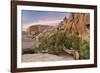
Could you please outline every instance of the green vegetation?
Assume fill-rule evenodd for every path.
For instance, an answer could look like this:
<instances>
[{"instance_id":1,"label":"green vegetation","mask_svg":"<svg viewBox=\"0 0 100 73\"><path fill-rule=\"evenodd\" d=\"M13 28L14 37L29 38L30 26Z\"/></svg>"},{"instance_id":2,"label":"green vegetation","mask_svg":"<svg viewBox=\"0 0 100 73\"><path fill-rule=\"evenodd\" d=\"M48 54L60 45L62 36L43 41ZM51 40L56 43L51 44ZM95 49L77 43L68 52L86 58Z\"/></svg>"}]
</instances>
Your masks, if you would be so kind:
<instances>
[{"instance_id":1,"label":"green vegetation","mask_svg":"<svg viewBox=\"0 0 100 73\"><path fill-rule=\"evenodd\" d=\"M79 52L80 56L80 59L88 59L89 57L89 51L90 47L89 46L89 41L83 41L79 36L74 34L70 34L64 31L55 31L51 32L45 33L45 35L38 36L40 37L38 38L39 40L37 44L39 45L35 47L35 52L45 53L45 52L53 54L57 54L56 55L62 52L63 50L61 49L65 48L69 49L73 49Z\"/></svg>"},{"instance_id":2,"label":"green vegetation","mask_svg":"<svg viewBox=\"0 0 100 73\"><path fill-rule=\"evenodd\" d=\"M80 52L80 59L89 59L90 57L90 50L89 41L86 41L81 44L79 54Z\"/></svg>"}]
</instances>

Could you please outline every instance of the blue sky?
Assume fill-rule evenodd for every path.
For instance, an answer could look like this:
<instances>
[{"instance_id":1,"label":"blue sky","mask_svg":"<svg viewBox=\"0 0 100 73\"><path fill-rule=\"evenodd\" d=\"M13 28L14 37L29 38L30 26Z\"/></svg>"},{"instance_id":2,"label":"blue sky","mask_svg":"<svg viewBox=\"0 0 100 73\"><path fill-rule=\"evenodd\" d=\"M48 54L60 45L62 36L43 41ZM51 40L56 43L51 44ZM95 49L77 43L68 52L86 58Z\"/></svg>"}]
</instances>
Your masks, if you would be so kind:
<instances>
[{"instance_id":1,"label":"blue sky","mask_svg":"<svg viewBox=\"0 0 100 73\"><path fill-rule=\"evenodd\" d=\"M69 15L69 13L65 12L61 12L47 11L41 11L27 10L22 10L22 25L30 23L35 23L41 21L50 21L59 20L63 20L64 17Z\"/></svg>"}]
</instances>

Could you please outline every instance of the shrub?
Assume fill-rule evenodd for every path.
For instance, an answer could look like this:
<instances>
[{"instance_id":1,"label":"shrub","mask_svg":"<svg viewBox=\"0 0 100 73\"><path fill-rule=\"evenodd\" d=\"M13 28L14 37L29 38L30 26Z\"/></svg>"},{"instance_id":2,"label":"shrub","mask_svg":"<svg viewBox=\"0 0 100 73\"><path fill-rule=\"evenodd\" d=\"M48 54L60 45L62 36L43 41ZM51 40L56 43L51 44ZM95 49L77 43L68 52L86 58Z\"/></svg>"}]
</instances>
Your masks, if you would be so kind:
<instances>
[{"instance_id":1,"label":"shrub","mask_svg":"<svg viewBox=\"0 0 100 73\"><path fill-rule=\"evenodd\" d=\"M80 45L81 41L80 37L78 35L72 34L74 35L70 34L67 34L64 44L64 46L68 49L72 48L76 50L79 50Z\"/></svg>"},{"instance_id":2,"label":"shrub","mask_svg":"<svg viewBox=\"0 0 100 73\"><path fill-rule=\"evenodd\" d=\"M74 50L78 51L80 55L80 59L88 59L89 57L89 53L90 49L89 51L90 46L89 48L89 42L87 41L82 41L82 40L78 35L72 34L67 33L63 31L52 31L54 32L50 32L46 33L39 37L39 44L38 42L39 46L37 48L36 46L35 52L39 52L42 53L47 52L53 54L57 54L61 53L62 49L65 48L69 49L73 48Z\"/></svg>"},{"instance_id":3,"label":"shrub","mask_svg":"<svg viewBox=\"0 0 100 73\"><path fill-rule=\"evenodd\" d=\"M79 54L80 52L80 59L89 59L90 57L90 50L89 41L85 41L81 44Z\"/></svg>"},{"instance_id":4,"label":"shrub","mask_svg":"<svg viewBox=\"0 0 100 73\"><path fill-rule=\"evenodd\" d=\"M52 46L48 49L48 53L52 54L56 54L57 55L61 53L61 48L60 48L56 46Z\"/></svg>"}]
</instances>

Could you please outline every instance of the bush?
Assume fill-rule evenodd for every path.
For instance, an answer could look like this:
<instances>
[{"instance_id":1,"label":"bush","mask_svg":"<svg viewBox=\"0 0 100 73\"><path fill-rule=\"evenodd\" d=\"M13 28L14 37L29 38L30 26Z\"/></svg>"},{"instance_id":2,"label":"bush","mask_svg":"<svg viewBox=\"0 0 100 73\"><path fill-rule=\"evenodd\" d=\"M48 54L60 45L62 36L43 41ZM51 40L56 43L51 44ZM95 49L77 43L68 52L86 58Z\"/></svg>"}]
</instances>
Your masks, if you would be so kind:
<instances>
[{"instance_id":1,"label":"bush","mask_svg":"<svg viewBox=\"0 0 100 73\"><path fill-rule=\"evenodd\" d=\"M60 48L56 46L52 46L48 49L48 53L52 54L56 54L57 55L61 53L61 48Z\"/></svg>"},{"instance_id":2,"label":"bush","mask_svg":"<svg viewBox=\"0 0 100 73\"><path fill-rule=\"evenodd\" d=\"M69 34L63 31L52 31L54 32L45 33L45 35L40 36L39 39L39 45L40 46L36 47L35 52L41 52L42 53L47 52L53 54L57 54L61 53L62 49L65 48L69 49L73 48L74 50L78 51L80 55L80 59L88 59L89 57L89 53L90 49L89 51L90 46L89 48L89 42L85 41L81 41L83 40L77 35L73 34Z\"/></svg>"},{"instance_id":3,"label":"bush","mask_svg":"<svg viewBox=\"0 0 100 73\"><path fill-rule=\"evenodd\" d=\"M80 59L89 59L90 57L90 50L89 41L86 41L81 44L79 54L80 52Z\"/></svg>"},{"instance_id":4,"label":"bush","mask_svg":"<svg viewBox=\"0 0 100 73\"><path fill-rule=\"evenodd\" d=\"M64 42L64 46L68 49L72 48L78 51L80 46L81 41L82 41L80 37L78 35L72 34L74 35L70 34L67 34L66 38Z\"/></svg>"}]
</instances>

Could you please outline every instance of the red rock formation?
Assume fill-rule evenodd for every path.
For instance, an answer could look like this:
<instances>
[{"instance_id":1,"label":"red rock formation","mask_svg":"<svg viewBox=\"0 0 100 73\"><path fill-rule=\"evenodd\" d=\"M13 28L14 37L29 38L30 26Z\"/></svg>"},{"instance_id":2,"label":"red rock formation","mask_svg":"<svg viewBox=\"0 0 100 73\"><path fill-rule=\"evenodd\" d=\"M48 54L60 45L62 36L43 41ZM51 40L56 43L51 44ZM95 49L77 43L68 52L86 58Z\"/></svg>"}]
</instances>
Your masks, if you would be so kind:
<instances>
[{"instance_id":1,"label":"red rock formation","mask_svg":"<svg viewBox=\"0 0 100 73\"><path fill-rule=\"evenodd\" d=\"M81 37L82 37L83 40L87 40L89 37L89 32L90 20L89 22L90 18L89 20L89 14L87 13L73 13L68 17L70 18L64 18L64 20L59 24L63 24L62 25L60 28L65 30L63 31L66 31L73 34L77 34Z\"/></svg>"}]
</instances>

